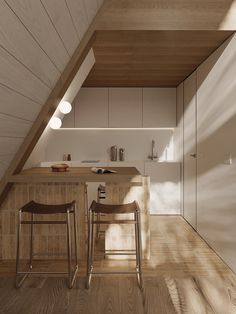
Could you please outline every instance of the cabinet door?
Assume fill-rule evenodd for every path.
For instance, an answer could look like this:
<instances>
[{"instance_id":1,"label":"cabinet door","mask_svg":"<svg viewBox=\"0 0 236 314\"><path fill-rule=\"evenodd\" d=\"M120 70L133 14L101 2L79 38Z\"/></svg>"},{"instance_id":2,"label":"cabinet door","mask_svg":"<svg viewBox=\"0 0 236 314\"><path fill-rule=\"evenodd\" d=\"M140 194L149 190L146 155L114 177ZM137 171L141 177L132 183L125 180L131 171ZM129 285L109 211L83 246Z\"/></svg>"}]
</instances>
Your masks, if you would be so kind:
<instances>
[{"instance_id":1,"label":"cabinet door","mask_svg":"<svg viewBox=\"0 0 236 314\"><path fill-rule=\"evenodd\" d=\"M167 215L180 214L180 163L162 162L145 162L145 175L149 175L151 183L150 188L150 214L162 214Z\"/></svg>"},{"instance_id":2,"label":"cabinet door","mask_svg":"<svg viewBox=\"0 0 236 314\"><path fill-rule=\"evenodd\" d=\"M184 81L184 181L184 193L183 197L184 211L184 217L196 230L196 165L196 72L195 72Z\"/></svg>"},{"instance_id":3,"label":"cabinet door","mask_svg":"<svg viewBox=\"0 0 236 314\"><path fill-rule=\"evenodd\" d=\"M142 128L142 88L109 88L109 127L120 128Z\"/></svg>"},{"instance_id":4,"label":"cabinet door","mask_svg":"<svg viewBox=\"0 0 236 314\"><path fill-rule=\"evenodd\" d=\"M108 88L82 88L78 94L75 100L75 128L108 128Z\"/></svg>"},{"instance_id":5,"label":"cabinet door","mask_svg":"<svg viewBox=\"0 0 236 314\"><path fill-rule=\"evenodd\" d=\"M162 127L176 127L176 88L143 88L143 127L149 127L153 128Z\"/></svg>"}]
</instances>

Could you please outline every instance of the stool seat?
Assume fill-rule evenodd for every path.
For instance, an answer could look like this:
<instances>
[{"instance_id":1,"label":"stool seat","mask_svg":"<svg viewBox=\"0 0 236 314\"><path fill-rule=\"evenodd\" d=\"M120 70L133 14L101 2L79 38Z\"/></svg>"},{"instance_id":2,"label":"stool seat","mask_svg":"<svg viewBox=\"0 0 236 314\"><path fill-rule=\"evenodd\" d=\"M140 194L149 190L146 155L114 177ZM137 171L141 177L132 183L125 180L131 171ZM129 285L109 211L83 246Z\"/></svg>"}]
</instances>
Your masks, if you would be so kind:
<instances>
[{"instance_id":1,"label":"stool seat","mask_svg":"<svg viewBox=\"0 0 236 314\"><path fill-rule=\"evenodd\" d=\"M30 202L26 204L21 208L21 212L26 212L34 214L54 214L67 213L67 211L72 212L74 212L74 209L75 201L69 202L71 203L51 205L38 203L34 201L30 201Z\"/></svg>"},{"instance_id":2,"label":"stool seat","mask_svg":"<svg viewBox=\"0 0 236 314\"><path fill-rule=\"evenodd\" d=\"M98 203L94 201L93 201L90 208L92 212L99 214L124 214L135 213L139 211L139 208L137 202L135 201L131 203L125 204L111 205Z\"/></svg>"}]
</instances>

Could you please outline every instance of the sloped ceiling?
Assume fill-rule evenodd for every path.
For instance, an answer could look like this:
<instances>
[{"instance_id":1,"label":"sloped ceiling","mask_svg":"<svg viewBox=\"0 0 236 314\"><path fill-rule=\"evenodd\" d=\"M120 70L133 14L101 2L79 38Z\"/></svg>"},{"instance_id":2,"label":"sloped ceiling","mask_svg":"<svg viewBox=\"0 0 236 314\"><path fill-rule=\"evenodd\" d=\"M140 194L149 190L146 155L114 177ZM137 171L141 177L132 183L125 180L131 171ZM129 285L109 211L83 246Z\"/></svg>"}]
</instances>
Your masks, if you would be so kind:
<instances>
[{"instance_id":1,"label":"sloped ceiling","mask_svg":"<svg viewBox=\"0 0 236 314\"><path fill-rule=\"evenodd\" d=\"M108 0L105 4L104 13L101 17L98 27L99 30L236 30L236 0Z\"/></svg>"},{"instance_id":2,"label":"sloped ceiling","mask_svg":"<svg viewBox=\"0 0 236 314\"><path fill-rule=\"evenodd\" d=\"M102 0L0 0L0 178L1 178L34 122L37 116L81 40L92 21L103 1Z\"/></svg>"}]
</instances>

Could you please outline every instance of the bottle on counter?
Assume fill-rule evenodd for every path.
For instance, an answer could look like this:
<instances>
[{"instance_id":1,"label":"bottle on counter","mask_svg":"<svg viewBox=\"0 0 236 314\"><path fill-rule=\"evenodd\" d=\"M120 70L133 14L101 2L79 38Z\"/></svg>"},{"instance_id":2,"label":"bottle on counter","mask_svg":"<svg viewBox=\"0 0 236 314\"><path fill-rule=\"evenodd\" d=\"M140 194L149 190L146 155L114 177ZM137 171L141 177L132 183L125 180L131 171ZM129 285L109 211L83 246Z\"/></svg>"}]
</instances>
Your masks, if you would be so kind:
<instances>
[{"instance_id":1,"label":"bottle on counter","mask_svg":"<svg viewBox=\"0 0 236 314\"><path fill-rule=\"evenodd\" d=\"M67 157L67 161L71 161L71 154L68 154Z\"/></svg>"},{"instance_id":2,"label":"bottle on counter","mask_svg":"<svg viewBox=\"0 0 236 314\"><path fill-rule=\"evenodd\" d=\"M125 159L125 149L124 148L120 148L119 151L119 159L120 161L124 161Z\"/></svg>"},{"instance_id":3,"label":"bottle on counter","mask_svg":"<svg viewBox=\"0 0 236 314\"><path fill-rule=\"evenodd\" d=\"M115 146L111 146L110 151L110 161L117 161L117 145L113 145Z\"/></svg>"},{"instance_id":4,"label":"bottle on counter","mask_svg":"<svg viewBox=\"0 0 236 314\"><path fill-rule=\"evenodd\" d=\"M61 160L66 161L67 161L68 155L67 154L63 154L63 159Z\"/></svg>"}]
</instances>

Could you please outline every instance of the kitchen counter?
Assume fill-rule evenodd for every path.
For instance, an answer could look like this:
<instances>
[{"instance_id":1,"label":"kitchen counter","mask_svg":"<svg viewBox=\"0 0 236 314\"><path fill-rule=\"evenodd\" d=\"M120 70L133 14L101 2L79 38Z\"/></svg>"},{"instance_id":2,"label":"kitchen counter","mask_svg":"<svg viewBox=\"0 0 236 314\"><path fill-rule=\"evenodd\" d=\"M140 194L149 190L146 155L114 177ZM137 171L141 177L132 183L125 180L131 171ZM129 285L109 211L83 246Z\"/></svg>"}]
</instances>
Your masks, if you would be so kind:
<instances>
[{"instance_id":1,"label":"kitchen counter","mask_svg":"<svg viewBox=\"0 0 236 314\"><path fill-rule=\"evenodd\" d=\"M142 185L142 176L140 172L134 167L107 167L105 168L117 171L116 173L97 174L91 171L91 167L71 167L65 172L52 172L51 167L37 167L24 170L20 173L11 176L10 181L14 183L19 182L68 182L102 182L109 183L124 183L135 185Z\"/></svg>"}]
</instances>

